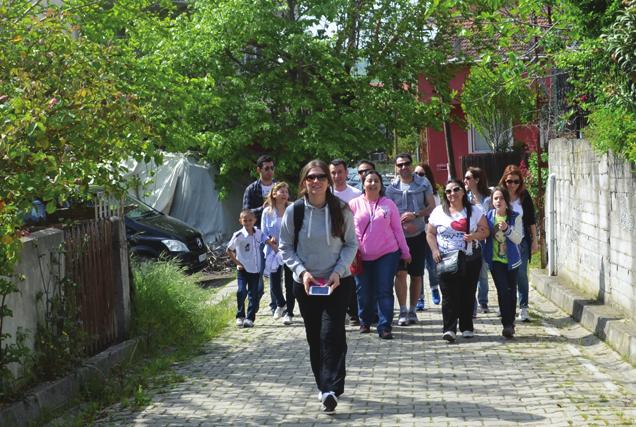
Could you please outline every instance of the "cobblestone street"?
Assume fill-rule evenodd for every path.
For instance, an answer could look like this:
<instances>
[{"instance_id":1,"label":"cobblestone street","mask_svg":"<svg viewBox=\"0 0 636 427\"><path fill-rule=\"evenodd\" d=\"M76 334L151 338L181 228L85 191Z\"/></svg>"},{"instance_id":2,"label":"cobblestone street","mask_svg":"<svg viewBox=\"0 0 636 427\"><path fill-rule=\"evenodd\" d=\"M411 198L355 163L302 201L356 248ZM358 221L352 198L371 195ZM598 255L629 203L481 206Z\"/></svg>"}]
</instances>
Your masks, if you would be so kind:
<instances>
[{"instance_id":1,"label":"cobblestone street","mask_svg":"<svg viewBox=\"0 0 636 427\"><path fill-rule=\"evenodd\" d=\"M518 324L516 339L504 341L496 311L496 295L491 283L490 300L495 312L479 314L475 324L476 337L470 340L459 337L453 345L441 340L441 306L432 306L427 294L427 308L417 325L394 328L395 340L381 341L375 333L360 335L355 327L347 327L349 345L346 389L333 416L321 413L317 393L309 367L307 344L298 310L294 325L287 326L266 316L269 296L264 296L254 329L228 328L223 334L205 347L204 354L175 368L186 380L167 389L154 391L149 405L140 412L131 412L118 406L110 407L100 425L286 425L392 425L506 426L518 424L559 426L604 425L636 425L636 370L608 347L533 290L531 294L531 322ZM233 291L235 284L230 284L226 292Z\"/></svg>"}]
</instances>

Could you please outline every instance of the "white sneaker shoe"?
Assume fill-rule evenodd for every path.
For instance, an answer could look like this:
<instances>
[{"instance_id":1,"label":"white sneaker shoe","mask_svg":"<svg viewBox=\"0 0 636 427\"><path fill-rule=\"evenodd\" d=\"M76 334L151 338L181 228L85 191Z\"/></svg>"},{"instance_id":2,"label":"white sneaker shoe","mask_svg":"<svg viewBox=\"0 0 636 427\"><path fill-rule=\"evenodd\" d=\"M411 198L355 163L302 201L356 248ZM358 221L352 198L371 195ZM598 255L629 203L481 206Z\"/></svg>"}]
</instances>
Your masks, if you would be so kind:
<instances>
[{"instance_id":1,"label":"white sneaker shoe","mask_svg":"<svg viewBox=\"0 0 636 427\"><path fill-rule=\"evenodd\" d=\"M530 320L527 307L523 308L521 308L519 316L519 320L523 322L529 322Z\"/></svg>"},{"instance_id":2,"label":"white sneaker shoe","mask_svg":"<svg viewBox=\"0 0 636 427\"><path fill-rule=\"evenodd\" d=\"M397 326L405 326L409 324L408 315L405 311L404 313L400 313L397 324L399 325Z\"/></svg>"},{"instance_id":3,"label":"white sneaker shoe","mask_svg":"<svg viewBox=\"0 0 636 427\"><path fill-rule=\"evenodd\" d=\"M466 330L462 332L462 336L465 338L473 338L474 336L474 332L470 330Z\"/></svg>"},{"instance_id":4,"label":"white sneaker shoe","mask_svg":"<svg viewBox=\"0 0 636 427\"><path fill-rule=\"evenodd\" d=\"M276 320L280 319L283 315L285 311L285 307L277 307L274 312L273 315L273 319Z\"/></svg>"},{"instance_id":5,"label":"white sneaker shoe","mask_svg":"<svg viewBox=\"0 0 636 427\"><path fill-rule=\"evenodd\" d=\"M283 319L283 323L286 325L291 325L293 322L292 317L288 316L290 315L285 315Z\"/></svg>"},{"instance_id":6,"label":"white sneaker shoe","mask_svg":"<svg viewBox=\"0 0 636 427\"><path fill-rule=\"evenodd\" d=\"M243 327L246 328L252 328L254 326L254 322L253 321L249 319L245 319L243 323Z\"/></svg>"},{"instance_id":7,"label":"white sneaker shoe","mask_svg":"<svg viewBox=\"0 0 636 427\"><path fill-rule=\"evenodd\" d=\"M243 327L244 325L244 320L246 319L241 318L237 318L236 321L236 326L239 327Z\"/></svg>"},{"instance_id":8,"label":"white sneaker shoe","mask_svg":"<svg viewBox=\"0 0 636 427\"><path fill-rule=\"evenodd\" d=\"M447 341L452 342L456 340L456 333L452 331L447 331L443 333L443 337L442 338Z\"/></svg>"}]
</instances>

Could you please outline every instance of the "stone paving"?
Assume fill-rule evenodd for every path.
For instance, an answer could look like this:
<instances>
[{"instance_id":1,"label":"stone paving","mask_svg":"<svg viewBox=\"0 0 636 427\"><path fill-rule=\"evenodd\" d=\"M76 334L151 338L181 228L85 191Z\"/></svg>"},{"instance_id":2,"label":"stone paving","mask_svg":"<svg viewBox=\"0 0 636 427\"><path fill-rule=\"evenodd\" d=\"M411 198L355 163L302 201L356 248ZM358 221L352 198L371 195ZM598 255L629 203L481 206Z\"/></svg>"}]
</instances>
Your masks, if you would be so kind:
<instances>
[{"instance_id":1,"label":"stone paving","mask_svg":"<svg viewBox=\"0 0 636 427\"><path fill-rule=\"evenodd\" d=\"M509 342L500 337L501 326L496 313L480 314L475 323L476 337L470 340L460 338L451 345L441 339L441 307L428 305L418 325L394 328L394 341L382 341L374 334L360 335L355 327L348 327L347 387L334 415L321 414L317 393L310 370L302 320L297 316L294 325L287 326L266 316L269 297L264 296L254 329L237 329L233 326L205 347L202 355L175 368L186 380L167 389L153 391L151 403L141 411L133 412L118 405L107 409L100 425L146 425L255 426L266 425L301 426L335 424L341 425L422 426L499 426L522 425L576 426L587 425L636 425L636 369L624 361L612 350L533 290L531 297L532 322L517 324L517 337ZM490 298L492 305L496 306L496 295L491 283ZM232 284L225 291L232 292Z\"/></svg>"}]
</instances>

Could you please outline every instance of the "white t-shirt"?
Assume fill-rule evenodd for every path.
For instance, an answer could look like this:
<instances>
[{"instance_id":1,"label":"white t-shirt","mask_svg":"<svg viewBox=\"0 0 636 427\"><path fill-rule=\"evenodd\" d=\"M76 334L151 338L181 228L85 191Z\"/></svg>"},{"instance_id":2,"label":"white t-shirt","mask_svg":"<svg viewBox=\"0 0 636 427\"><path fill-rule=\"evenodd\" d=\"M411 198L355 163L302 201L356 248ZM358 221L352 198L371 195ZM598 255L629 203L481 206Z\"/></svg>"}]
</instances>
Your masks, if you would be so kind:
<instances>
[{"instance_id":1,"label":"white t-shirt","mask_svg":"<svg viewBox=\"0 0 636 427\"><path fill-rule=\"evenodd\" d=\"M269 194L274 184L273 183L268 186L265 185L261 183L262 192L262 196L264 200Z\"/></svg>"},{"instance_id":2,"label":"white t-shirt","mask_svg":"<svg viewBox=\"0 0 636 427\"><path fill-rule=\"evenodd\" d=\"M467 228L467 215L466 208L452 216L447 215L443 210L442 206L437 206L430 215L428 223L436 227L438 248L441 253L447 253L459 250L466 251L466 243L463 238ZM472 208L470 222L470 233L474 232L477 228L477 224L483 215L483 210L478 205L473 205Z\"/></svg>"},{"instance_id":3,"label":"white t-shirt","mask_svg":"<svg viewBox=\"0 0 636 427\"><path fill-rule=\"evenodd\" d=\"M261 257L260 252L260 244L264 241L263 234L258 228L254 228L254 233L250 236L244 227L234 233L227 247L228 249L236 252L236 257L241 264L245 267L245 271L249 273L260 273L260 268Z\"/></svg>"},{"instance_id":4,"label":"white t-shirt","mask_svg":"<svg viewBox=\"0 0 636 427\"><path fill-rule=\"evenodd\" d=\"M344 191L337 191L334 186L332 189L333 194L346 203L357 197L362 194L362 191L354 187L347 185Z\"/></svg>"},{"instance_id":5,"label":"white t-shirt","mask_svg":"<svg viewBox=\"0 0 636 427\"><path fill-rule=\"evenodd\" d=\"M523 217L523 208L521 202L519 198L514 201L511 201L510 206L514 212L516 212L522 219ZM525 233L522 227L522 237L525 237Z\"/></svg>"}]
</instances>

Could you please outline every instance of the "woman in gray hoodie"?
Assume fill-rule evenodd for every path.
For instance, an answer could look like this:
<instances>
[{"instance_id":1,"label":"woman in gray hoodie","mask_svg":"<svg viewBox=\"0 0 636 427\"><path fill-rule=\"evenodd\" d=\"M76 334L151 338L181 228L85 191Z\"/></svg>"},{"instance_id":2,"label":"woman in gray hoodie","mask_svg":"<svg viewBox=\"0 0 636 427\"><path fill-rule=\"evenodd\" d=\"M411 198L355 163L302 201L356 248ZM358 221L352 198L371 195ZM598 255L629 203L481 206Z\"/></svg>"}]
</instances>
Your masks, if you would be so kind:
<instances>
[{"instance_id":1,"label":"woman in gray hoodie","mask_svg":"<svg viewBox=\"0 0 636 427\"><path fill-rule=\"evenodd\" d=\"M310 361L324 412L333 413L337 404L337 397L344 393L346 351L345 316L347 303L351 297L354 284L349 268L356 254L358 243L355 233L352 214L348 206L331 193L332 182L327 164L319 160L313 160L303 167L300 175L299 190L301 198L287 208L282 220L279 248L285 263L292 271L294 279L294 291L304 322L309 349ZM311 295L309 289L314 286L321 287L324 295Z\"/></svg>"}]
</instances>

